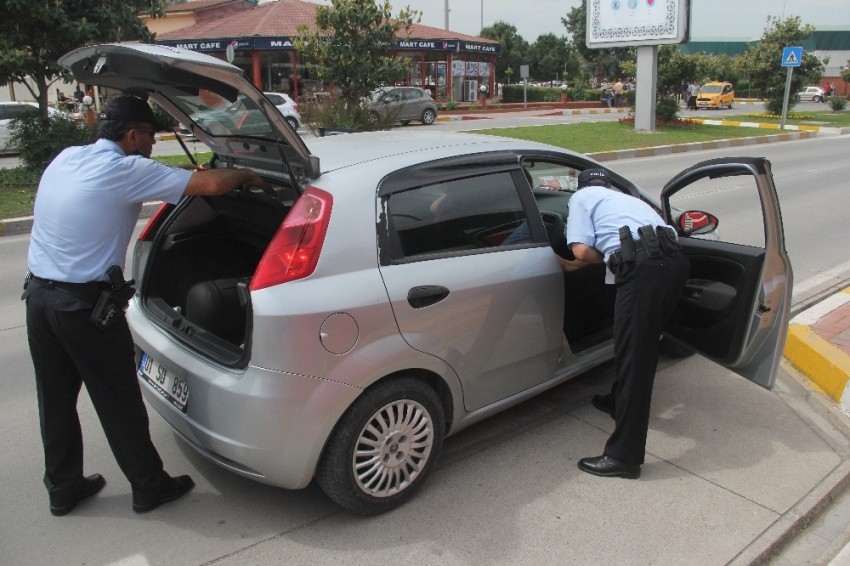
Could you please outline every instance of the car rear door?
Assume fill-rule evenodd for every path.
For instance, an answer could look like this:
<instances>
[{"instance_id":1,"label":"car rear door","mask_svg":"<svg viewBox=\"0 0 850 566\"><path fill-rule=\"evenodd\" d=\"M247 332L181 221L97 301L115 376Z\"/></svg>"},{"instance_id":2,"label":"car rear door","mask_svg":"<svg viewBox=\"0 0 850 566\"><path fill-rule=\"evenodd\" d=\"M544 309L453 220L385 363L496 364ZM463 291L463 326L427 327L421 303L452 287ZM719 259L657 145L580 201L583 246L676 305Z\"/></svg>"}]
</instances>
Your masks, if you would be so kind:
<instances>
[{"instance_id":1,"label":"car rear door","mask_svg":"<svg viewBox=\"0 0 850 566\"><path fill-rule=\"evenodd\" d=\"M785 245L780 208L769 161L763 158L721 158L700 163L680 173L665 186L661 195L662 208L668 222L678 226L678 213L670 203L676 194L701 181L734 177L735 191L746 185L756 191L753 209L760 207L761 226L751 226L762 245L747 245L694 237L680 237L679 241L690 262L690 278L667 332L669 336L767 389L773 386L787 331L792 287L792 269ZM758 233L763 228L763 237Z\"/></svg>"},{"instance_id":2,"label":"car rear door","mask_svg":"<svg viewBox=\"0 0 850 566\"><path fill-rule=\"evenodd\" d=\"M411 347L440 358L453 368L462 384L466 409L473 411L551 379L562 347L563 297L563 274L549 243L528 185L514 155L453 158L404 170L387 178L380 187L379 245L381 273L401 334Z\"/></svg>"}]
</instances>

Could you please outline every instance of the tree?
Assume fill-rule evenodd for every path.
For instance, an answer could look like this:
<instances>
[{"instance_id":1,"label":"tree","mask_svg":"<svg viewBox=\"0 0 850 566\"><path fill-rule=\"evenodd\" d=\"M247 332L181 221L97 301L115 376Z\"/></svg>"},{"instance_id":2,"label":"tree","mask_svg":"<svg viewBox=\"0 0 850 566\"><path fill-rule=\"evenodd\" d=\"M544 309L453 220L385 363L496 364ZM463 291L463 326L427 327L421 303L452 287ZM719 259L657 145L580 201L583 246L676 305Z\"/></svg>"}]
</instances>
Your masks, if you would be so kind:
<instances>
[{"instance_id":1,"label":"tree","mask_svg":"<svg viewBox=\"0 0 850 566\"><path fill-rule=\"evenodd\" d=\"M614 79L621 75L620 63L634 58L634 54L627 48L605 48L599 49L587 47L586 39L587 0L582 0L581 5L572 9L568 15L560 20L571 37L573 46L587 64L589 73L599 79Z\"/></svg>"},{"instance_id":2,"label":"tree","mask_svg":"<svg viewBox=\"0 0 850 566\"><path fill-rule=\"evenodd\" d=\"M381 3L371 0L331 0L331 6L318 6L316 10L316 28L311 30L307 25L299 25L298 30L300 37L295 38L296 49L303 54L311 67L316 69L319 78L329 82L339 89L341 98L350 105L358 105L360 100L381 84L392 84L403 80L407 73L408 61L393 54L392 47L400 36L409 37L411 26L420 20L422 13L405 8L393 19L389 1L385 0Z\"/></svg>"},{"instance_id":3,"label":"tree","mask_svg":"<svg viewBox=\"0 0 850 566\"><path fill-rule=\"evenodd\" d=\"M761 89L766 101L766 107L769 112L776 114L781 113L784 96L787 70L780 65L784 47L801 45L803 41L811 35L815 28L811 24L801 25L801 19L795 15L784 20L774 16L769 16L764 32L759 42L748 47L747 51L737 58L736 64L741 74L749 76L752 86ZM804 53L801 66L794 69L792 76L791 93L796 93L804 84L818 84L823 73L823 65L817 57L810 53ZM789 108L795 104L793 97L789 102Z\"/></svg>"},{"instance_id":4,"label":"tree","mask_svg":"<svg viewBox=\"0 0 850 566\"><path fill-rule=\"evenodd\" d=\"M55 1L5 0L3 17L0 21L0 86L15 82L23 83L37 101L42 115L46 120L49 88L57 79L70 79L70 74L58 64L58 59L68 51L87 44L128 40L151 41L153 36L138 16L141 11L155 17L163 14L163 0L73 0Z\"/></svg>"},{"instance_id":5,"label":"tree","mask_svg":"<svg viewBox=\"0 0 850 566\"><path fill-rule=\"evenodd\" d=\"M846 87L847 83L850 83L850 60L848 60L847 65L841 68L841 76L845 84L844 92L846 95Z\"/></svg>"},{"instance_id":6,"label":"tree","mask_svg":"<svg viewBox=\"0 0 850 566\"><path fill-rule=\"evenodd\" d=\"M565 71L570 75L574 76L577 72L580 64L566 37L558 37L551 33L540 35L528 51L528 58L531 62L531 74L537 81L549 81L562 78Z\"/></svg>"},{"instance_id":7,"label":"tree","mask_svg":"<svg viewBox=\"0 0 850 566\"><path fill-rule=\"evenodd\" d=\"M528 42L518 35L516 27L504 21L498 21L491 26L483 27L479 36L499 41L501 46L501 55L495 61L495 74L497 82L509 83L512 75L519 69L522 64L527 64L527 52L529 47Z\"/></svg>"}]
</instances>

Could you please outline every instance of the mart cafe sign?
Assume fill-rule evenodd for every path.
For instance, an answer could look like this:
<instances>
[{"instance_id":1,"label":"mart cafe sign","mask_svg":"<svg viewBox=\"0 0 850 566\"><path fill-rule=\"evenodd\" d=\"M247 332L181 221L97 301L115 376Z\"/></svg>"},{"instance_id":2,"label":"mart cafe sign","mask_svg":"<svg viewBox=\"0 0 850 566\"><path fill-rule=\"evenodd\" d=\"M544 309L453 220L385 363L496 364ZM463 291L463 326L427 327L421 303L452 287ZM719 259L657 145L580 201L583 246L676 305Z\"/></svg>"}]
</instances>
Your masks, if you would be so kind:
<instances>
[{"instance_id":1,"label":"mart cafe sign","mask_svg":"<svg viewBox=\"0 0 850 566\"><path fill-rule=\"evenodd\" d=\"M215 51L225 51L230 44L236 49L251 49L255 45L251 39L241 38L221 38L223 39L201 40L156 41L157 44L180 48L192 51L206 52Z\"/></svg>"}]
</instances>

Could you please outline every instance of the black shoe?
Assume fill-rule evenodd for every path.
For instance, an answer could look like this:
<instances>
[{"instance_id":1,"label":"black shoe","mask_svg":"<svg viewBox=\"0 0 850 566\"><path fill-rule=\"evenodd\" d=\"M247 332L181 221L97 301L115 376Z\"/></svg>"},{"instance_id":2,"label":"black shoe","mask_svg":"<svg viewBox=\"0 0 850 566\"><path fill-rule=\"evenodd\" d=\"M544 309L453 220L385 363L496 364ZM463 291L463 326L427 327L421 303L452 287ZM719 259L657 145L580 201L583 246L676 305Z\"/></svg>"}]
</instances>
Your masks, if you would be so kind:
<instances>
[{"instance_id":1,"label":"black shoe","mask_svg":"<svg viewBox=\"0 0 850 566\"><path fill-rule=\"evenodd\" d=\"M74 509L79 502L87 498L96 494L105 486L106 482L102 475L98 474L93 474L83 479L83 484L79 491L72 497L59 499L54 502L51 496L50 509L51 514L55 516L64 516Z\"/></svg>"},{"instance_id":2,"label":"black shoe","mask_svg":"<svg viewBox=\"0 0 850 566\"><path fill-rule=\"evenodd\" d=\"M613 418L615 418L615 407L613 398L611 394L605 395L596 395L592 398L591 403L595 408L607 414Z\"/></svg>"},{"instance_id":3,"label":"black shoe","mask_svg":"<svg viewBox=\"0 0 850 566\"><path fill-rule=\"evenodd\" d=\"M181 497L190 491L195 485L192 479L187 475L184 475L174 478L169 477L161 488L152 494L148 495L140 495L134 492L133 497L133 510L137 513L143 513L148 512L156 508L165 503L173 501Z\"/></svg>"},{"instance_id":4,"label":"black shoe","mask_svg":"<svg viewBox=\"0 0 850 566\"><path fill-rule=\"evenodd\" d=\"M636 464L629 464L603 454L602 456L590 458L583 458L578 463L578 467L583 471L590 474L603 477L620 477L630 479L636 479L640 477L640 465Z\"/></svg>"}]
</instances>

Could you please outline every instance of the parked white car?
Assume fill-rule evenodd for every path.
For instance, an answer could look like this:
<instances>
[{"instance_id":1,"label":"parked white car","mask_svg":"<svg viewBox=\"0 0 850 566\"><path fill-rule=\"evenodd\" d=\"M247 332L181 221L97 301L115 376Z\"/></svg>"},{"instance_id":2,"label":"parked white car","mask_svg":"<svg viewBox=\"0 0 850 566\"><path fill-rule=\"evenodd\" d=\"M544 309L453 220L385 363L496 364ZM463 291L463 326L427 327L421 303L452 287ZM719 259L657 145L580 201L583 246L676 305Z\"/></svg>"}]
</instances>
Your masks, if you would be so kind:
<instances>
[{"instance_id":1,"label":"parked white car","mask_svg":"<svg viewBox=\"0 0 850 566\"><path fill-rule=\"evenodd\" d=\"M31 102L9 101L0 102L0 153L14 153L18 150L10 145L10 138L11 134L9 126L12 120L24 112L38 112L38 104ZM51 116L65 114L61 111L52 107L48 107L48 114Z\"/></svg>"},{"instance_id":2,"label":"parked white car","mask_svg":"<svg viewBox=\"0 0 850 566\"><path fill-rule=\"evenodd\" d=\"M295 130L298 129L301 123L301 117L299 113L298 103L293 100L288 94L276 92L264 92L263 94L272 102Z\"/></svg>"}]
</instances>

